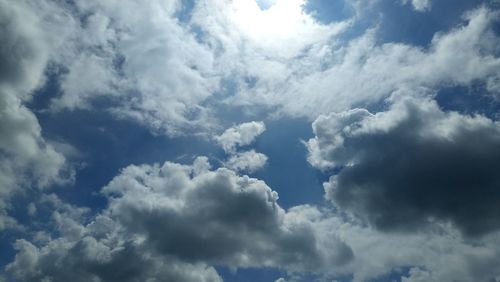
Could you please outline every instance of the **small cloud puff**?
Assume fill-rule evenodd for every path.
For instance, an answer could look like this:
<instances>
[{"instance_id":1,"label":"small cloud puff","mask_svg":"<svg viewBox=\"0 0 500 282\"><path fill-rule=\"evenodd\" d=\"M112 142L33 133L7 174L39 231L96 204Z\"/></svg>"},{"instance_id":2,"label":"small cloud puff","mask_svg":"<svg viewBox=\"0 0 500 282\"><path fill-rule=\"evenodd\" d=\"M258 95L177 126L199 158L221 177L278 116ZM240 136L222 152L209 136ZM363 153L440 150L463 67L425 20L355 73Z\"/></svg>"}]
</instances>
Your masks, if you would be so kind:
<instances>
[{"instance_id":1,"label":"small cloud puff","mask_svg":"<svg viewBox=\"0 0 500 282\"><path fill-rule=\"evenodd\" d=\"M243 123L232 127L228 129L220 135L215 137L215 139L221 146L226 152L231 153L235 151L236 147L248 145L254 142L257 137L265 131L265 123L261 122L252 121L252 122Z\"/></svg>"},{"instance_id":2,"label":"small cloud puff","mask_svg":"<svg viewBox=\"0 0 500 282\"><path fill-rule=\"evenodd\" d=\"M229 159L225 162L225 166L233 170L238 171L252 173L262 168L266 163L268 158L265 154L255 152L254 150L243 152L239 152L229 157Z\"/></svg>"}]
</instances>

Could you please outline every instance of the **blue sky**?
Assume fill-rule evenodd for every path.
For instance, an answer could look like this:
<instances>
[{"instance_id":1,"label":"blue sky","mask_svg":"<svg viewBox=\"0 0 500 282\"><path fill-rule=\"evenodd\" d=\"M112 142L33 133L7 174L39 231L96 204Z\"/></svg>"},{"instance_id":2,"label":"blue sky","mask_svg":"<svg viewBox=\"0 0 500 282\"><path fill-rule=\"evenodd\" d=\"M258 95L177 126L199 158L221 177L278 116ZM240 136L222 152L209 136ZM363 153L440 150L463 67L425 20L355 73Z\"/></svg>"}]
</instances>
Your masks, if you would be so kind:
<instances>
[{"instance_id":1,"label":"blue sky","mask_svg":"<svg viewBox=\"0 0 500 282\"><path fill-rule=\"evenodd\" d=\"M495 0L474 1L400 0L186 0L120 1L0 0L0 185L0 282L35 281L254 281L289 282L312 281L500 281L500 178L497 172L500 168L500 3Z\"/></svg>"}]
</instances>

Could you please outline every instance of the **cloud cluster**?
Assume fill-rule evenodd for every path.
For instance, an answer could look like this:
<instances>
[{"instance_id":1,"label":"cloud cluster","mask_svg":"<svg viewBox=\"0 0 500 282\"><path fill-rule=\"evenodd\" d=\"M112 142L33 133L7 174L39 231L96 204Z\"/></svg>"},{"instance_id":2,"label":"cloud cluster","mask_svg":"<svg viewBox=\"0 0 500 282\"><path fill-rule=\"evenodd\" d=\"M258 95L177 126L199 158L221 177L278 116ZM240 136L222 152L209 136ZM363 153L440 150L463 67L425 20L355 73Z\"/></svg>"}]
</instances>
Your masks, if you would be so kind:
<instances>
[{"instance_id":1,"label":"cloud cluster","mask_svg":"<svg viewBox=\"0 0 500 282\"><path fill-rule=\"evenodd\" d=\"M423 48L400 43L379 43L376 38L377 28L367 29L360 36L346 40L339 37L360 19L354 17L341 22L322 24L303 10L304 0L279 1L267 10L261 10L255 1L197 0L190 9L188 4L178 1L153 1L145 5L134 0L124 3L93 1L58 4L45 0L25 5L28 12L36 10L43 20L44 31L39 34L51 38L50 59L63 69L59 75L62 94L53 100L52 109L56 111L66 109L92 109L95 101L108 101L102 104L117 117L135 120L158 133L173 135L205 131L214 127L217 108L222 105L274 108L287 115L305 116L314 119L318 114L346 110L355 105L378 102L402 86L438 88L442 85L467 85L476 81L484 82L491 93L498 93L500 61L497 55L498 38L493 28L499 13L484 6L464 15L464 25L449 31L437 33L428 48ZM411 1L417 10L427 8L429 1Z\"/></svg>"},{"instance_id":2,"label":"cloud cluster","mask_svg":"<svg viewBox=\"0 0 500 282\"><path fill-rule=\"evenodd\" d=\"M239 1L231 2L218 0L196 1L192 11L184 11L189 4L179 1L153 1L145 5L138 0L119 4L114 1L57 2L48 0L36 1L27 0L23 6L26 13L37 13L42 28L30 38L35 41L40 37L49 38L50 43L45 48L51 63L59 67L55 74L61 89L61 94L53 98L50 107L52 111L83 109L93 110L99 104L117 117L135 120L157 133L173 135L201 132L214 126L213 114L220 102L214 106L206 101L214 100L213 96L224 91L226 82L230 80L237 86L253 80L275 87L282 87L273 81L282 82L286 81L289 66L285 61L302 55L303 51L310 48L308 54L316 54L319 48L346 27L346 23L326 25L319 24L312 16L303 12L303 0L279 1L268 10L262 11L254 1ZM246 105L269 105L266 101L258 99ZM185 12L184 21L178 17ZM46 59L41 66L46 67Z\"/></svg>"},{"instance_id":3,"label":"cloud cluster","mask_svg":"<svg viewBox=\"0 0 500 282\"><path fill-rule=\"evenodd\" d=\"M246 146L252 144L256 139L260 135L266 130L264 122L258 122L252 121L233 126L229 128L219 135L214 137L214 139L223 149L228 155L228 159L223 164L228 168L237 171L252 173L264 167L267 161L267 156L254 150L250 150L242 152L237 151L238 147Z\"/></svg>"},{"instance_id":4,"label":"cloud cluster","mask_svg":"<svg viewBox=\"0 0 500 282\"><path fill-rule=\"evenodd\" d=\"M467 235L474 236L500 229L500 210L497 205L500 201L499 178L497 172L500 168L500 124L485 117L464 115L454 112L443 112L434 101L424 98L413 98L398 95L388 111L372 114L365 110L359 109L319 117L313 124L316 137L308 141L309 160L314 166L325 169L337 167L342 169L325 184L326 196L341 208L360 216L382 230L417 230L437 221L451 222Z\"/></svg>"},{"instance_id":5,"label":"cloud cluster","mask_svg":"<svg viewBox=\"0 0 500 282\"><path fill-rule=\"evenodd\" d=\"M201 157L191 166L167 162L161 166L156 165L128 166L101 191L109 200L109 206L88 224L81 223L84 211L53 200L58 210L52 215L61 236L41 243L39 247L25 240L20 240L15 244L18 252L15 260L6 268L11 276L22 281L63 281L71 277L87 281L165 281L169 277L177 277L175 281L192 281L193 277L200 277L201 281L220 281L211 265L224 265L231 268L246 267L276 267L291 271L336 272L349 263L353 256L351 249L336 237L319 211L311 207L297 207L288 211L283 210L277 203L277 193L271 190L264 182L244 176L239 176L234 172L224 168L208 170L207 158Z\"/></svg>"},{"instance_id":6,"label":"cloud cluster","mask_svg":"<svg viewBox=\"0 0 500 282\"><path fill-rule=\"evenodd\" d=\"M0 0L0 230L18 225L8 214L11 196L34 187L41 188L71 181L73 174L64 155L57 151L61 146L46 140L36 116L26 105L49 74L61 92L51 96L49 110L56 114L68 110L108 111L118 118L133 119L157 133L171 136L181 134L212 135L216 117L227 118L217 111L226 106L232 110L259 108L264 115L306 116L312 120L315 137L307 142L310 164L326 172L335 171L324 185L326 196L334 205L321 208L307 205L282 209L276 193L262 181L238 174L263 168L268 158L255 150L241 151L266 130L264 122L251 122L235 125L214 138L228 156L219 169L211 169L205 157L198 158L191 166L167 162L162 165L130 165L101 190L108 203L99 212L66 204L54 196L46 196L28 207L28 214L37 219L39 210L52 212L49 226L33 224L47 228L15 243L16 257L6 268L7 281L223 281L214 267L273 267L292 273L312 273L331 280L352 276L354 281L366 281L395 271L402 281L500 281L497 265L500 260L500 176L500 122L481 116L442 111L430 95L443 87L482 84L487 95L500 96L500 69L498 25L499 11L485 5L464 14L462 24L450 30L437 32L427 47L379 41L377 27L366 29L353 36L341 36L360 20L358 14L342 22L321 23L304 11L305 0L280 0L263 11L255 1L235 0L163 1L116 1ZM389 109L375 114L352 106L372 106L391 95ZM431 0L401 0L419 12L431 9ZM417 95L404 89L422 89L423 95ZM376 1L351 1L354 6Z\"/></svg>"},{"instance_id":7,"label":"cloud cluster","mask_svg":"<svg viewBox=\"0 0 500 282\"><path fill-rule=\"evenodd\" d=\"M116 117L136 120L156 132L172 135L181 134L185 130L207 126L207 110L200 103L212 94L218 85L218 79L213 72L213 55L207 46L199 42L189 28L181 24L174 15L183 5L178 1L153 1L145 5L139 1L130 1L123 3L108 1L63 2L46 0L38 1L26 0L20 7L21 13L36 14L41 28L29 35L32 41L40 43L40 37L48 39L46 46L37 46L35 51L46 55L47 59L40 62L40 67L45 68L49 62L56 67L55 75L62 92L51 100L50 109L54 112L79 109L95 110L96 102L106 101L105 109L113 113Z\"/></svg>"},{"instance_id":8,"label":"cloud cluster","mask_svg":"<svg viewBox=\"0 0 500 282\"><path fill-rule=\"evenodd\" d=\"M71 178L71 173L68 169L65 176L65 157L59 153L43 138L37 117L23 104L31 99L33 91L44 82L44 71L49 55L46 38L40 36L39 18L27 8L27 4L21 1L13 3L2 0L0 4L0 36L2 43L0 51L0 114L0 229L11 226L15 223L13 219L6 217L7 202L5 200L25 188L36 187L42 188L55 183L61 183Z\"/></svg>"}]
</instances>

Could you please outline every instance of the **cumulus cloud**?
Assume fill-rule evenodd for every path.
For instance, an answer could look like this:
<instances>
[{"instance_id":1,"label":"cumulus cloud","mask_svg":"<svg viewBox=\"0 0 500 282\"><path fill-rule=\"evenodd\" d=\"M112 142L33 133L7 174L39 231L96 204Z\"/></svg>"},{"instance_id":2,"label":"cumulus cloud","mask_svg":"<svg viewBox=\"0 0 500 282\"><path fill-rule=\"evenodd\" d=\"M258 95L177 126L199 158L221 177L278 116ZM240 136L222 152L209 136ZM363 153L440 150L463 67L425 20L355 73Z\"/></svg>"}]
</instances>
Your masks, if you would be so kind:
<instances>
[{"instance_id":1,"label":"cumulus cloud","mask_svg":"<svg viewBox=\"0 0 500 282\"><path fill-rule=\"evenodd\" d=\"M255 152L254 150L249 150L251 151L239 152L230 156L228 160L223 164L227 167L235 171L239 171L252 173L262 168L266 163L268 158L265 154Z\"/></svg>"},{"instance_id":2,"label":"cumulus cloud","mask_svg":"<svg viewBox=\"0 0 500 282\"><path fill-rule=\"evenodd\" d=\"M119 242L123 245L116 245L116 243L110 243L105 240L98 240L90 236L86 236L77 241L69 241L65 239L57 239L40 248L25 240L18 240L15 245L17 252L14 263L10 264L7 268L11 276L22 281L51 281L55 282L72 280L73 281L185 281L193 281L214 282L222 281L214 269L201 264L188 264L161 257L156 257L144 251L140 247L128 242Z\"/></svg>"},{"instance_id":3,"label":"cumulus cloud","mask_svg":"<svg viewBox=\"0 0 500 282\"><path fill-rule=\"evenodd\" d=\"M0 107L0 155L0 216L5 217L8 204L4 201L22 188L37 187L45 187L51 184L63 182L71 178L71 171L66 171L68 175L64 175L65 163L65 157L56 151L42 136L40 126L36 117L23 103L31 99L32 92L44 82L43 72L49 56L47 41L39 27L39 19L36 14L32 13L25 2L0 1L0 35L2 43L0 50ZM13 224L14 219L2 218L0 222L0 229Z\"/></svg>"},{"instance_id":4,"label":"cumulus cloud","mask_svg":"<svg viewBox=\"0 0 500 282\"><path fill-rule=\"evenodd\" d=\"M78 273L78 280L115 281L127 277L128 281L138 281L161 277L186 270L183 275L198 275L205 277L205 281L219 281L211 265L224 265L232 268L245 267L276 267L291 271L335 272L340 270L352 260L352 253L349 247L337 238L322 215L316 208L304 206L285 211L277 203L277 193L273 191L262 181L245 176L239 176L234 172L224 168L209 171L206 157L201 157L191 167L168 162L161 166L157 165L128 166L101 191L109 200L109 206L91 222L87 224L80 223L84 210L77 211L53 200L61 210L54 213L53 218L62 236L44 243L39 247L23 239L15 243L18 253L14 262L7 267L8 273L24 281L38 281L45 278L61 281ZM192 276L179 277L180 281L192 281Z\"/></svg>"},{"instance_id":5,"label":"cumulus cloud","mask_svg":"<svg viewBox=\"0 0 500 282\"><path fill-rule=\"evenodd\" d=\"M321 116L312 124L316 137L308 141L309 160L314 166L325 169L335 167L343 168L325 184L326 196L341 208L357 214L382 230L412 230L419 229L435 221L450 221L468 235L481 235L500 228L500 212L497 205L500 199L498 170L500 166L500 155L497 149L500 144L500 123L479 115L470 116L452 112L443 112L433 100L420 98L399 97L388 111L373 114L361 109Z\"/></svg>"},{"instance_id":6,"label":"cumulus cloud","mask_svg":"<svg viewBox=\"0 0 500 282\"><path fill-rule=\"evenodd\" d=\"M236 147L242 146L249 145L254 142L257 137L265 131L265 124L262 122L257 122L253 121L251 122L243 123L232 127L223 132L221 135L215 137L215 139L221 146L225 151L230 153L235 151Z\"/></svg>"}]
</instances>

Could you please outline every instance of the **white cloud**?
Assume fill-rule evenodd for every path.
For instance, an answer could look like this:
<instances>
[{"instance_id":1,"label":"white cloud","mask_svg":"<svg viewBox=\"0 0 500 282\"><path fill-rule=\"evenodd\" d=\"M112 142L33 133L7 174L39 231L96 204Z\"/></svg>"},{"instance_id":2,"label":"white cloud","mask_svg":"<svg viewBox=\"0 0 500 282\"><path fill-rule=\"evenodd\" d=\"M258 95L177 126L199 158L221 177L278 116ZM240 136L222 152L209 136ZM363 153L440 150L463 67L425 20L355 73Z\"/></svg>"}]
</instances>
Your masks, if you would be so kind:
<instances>
[{"instance_id":1,"label":"white cloud","mask_svg":"<svg viewBox=\"0 0 500 282\"><path fill-rule=\"evenodd\" d=\"M221 146L225 151L230 153L234 152L236 148L242 146L249 145L255 141L255 139L265 131L265 125L263 122L259 122L251 121L253 122L248 122L237 125L230 128L225 131L220 135L214 138Z\"/></svg>"},{"instance_id":2,"label":"white cloud","mask_svg":"<svg viewBox=\"0 0 500 282\"><path fill-rule=\"evenodd\" d=\"M239 152L234 154L230 156L228 160L223 164L227 167L235 171L245 172L252 173L264 167L267 161L267 156L261 153L258 153L253 150L249 150L251 151Z\"/></svg>"},{"instance_id":3,"label":"white cloud","mask_svg":"<svg viewBox=\"0 0 500 282\"><path fill-rule=\"evenodd\" d=\"M113 1L89 1L55 5L51 2L42 1L38 13L45 15L43 23L48 36L57 31L59 36L51 46L52 55L51 59L65 70L61 76L62 95L53 99L51 107L53 111L68 109L93 109L93 103L99 98L109 98L112 102L109 110L118 117L132 119L137 121L158 133L172 135L185 134L187 130L209 127L209 110L200 104L214 93L219 83L219 79L213 69L212 53L206 45L199 43L188 27L182 26L174 16L180 4L175 1L153 1L145 5L140 1L129 1L125 3Z\"/></svg>"},{"instance_id":4,"label":"white cloud","mask_svg":"<svg viewBox=\"0 0 500 282\"><path fill-rule=\"evenodd\" d=\"M90 109L97 97L107 97L112 101L110 111L120 118L134 119L158 133L172 135L204 132L215 127L214 112L222 105L250 107L259 106L289 115L316 118L318 114L346 110L355 105L378 102L400 87L424 87L438 89L444 85L468 85L475 81L483 81L490 92L498 94L500 61L495 54L499 39L491 29L499 13L483 6L465 15L465 25L444 33L437 33L429 47L424 49L400 43L377 44L376 29L367 29L362 36L346 42L339 39L339 35L348 29L355 18L333 24L321 24L303 10L304 0L280 1L263 12L254 1L203 0L196 2L188 22L182 22L175 18L176 13L183 4L176 1L153 1L145 5L134 0L127 3L88 1L56 6L44 1L31 4L44 19L41 24L51 42L48 53L51 59L68 69L61 77L62 95L53 100L53 110L84 108ZM230 81L234 88L224 95L225 81Z\"/></svg>"},{"instance_id":5,"label":"white cloud","mask_svg":"<svg viewBox=\"0 0 500 282\"><path fill-rule=\"evenodd\" d=\"M416 11L421 11L419 12L427 11L431 9L432 4L431 0L403 0L403 4L406 4L411 3L411 4Z\"/></svg>"},{"instance_id":6,"label":"white cloud","mask_svg":"<svg viewBox=\"0 0 500 282\"><path fill-rule=\"evenodd\" d=\"M229 98L228 102L241 105L258 104L277 106L283 113L295 116L304 116L314 119L320 114L326 114L332 111L342 111L350 109L355 105L361 105L379 102L390 95L393 91L403 88L419 88L424 87L437 90L445 86L469 85L474 82L481 81L485 83L492 95L498 96L498 83L500 75L500 59L496 54L500 39L492 30L499 13L484 7L466 13L464 18L465 24L449 31L436 33L428 49L400 43L391 43L377 44L377 29L369 29L361 36L343 44L336 42L325 44L319 43L312 48L313 52L304 55L299 62L293 60L293 65L283 67L283 78L275 77L270 81L257 81L254 86L243 86L236 96Z\"/></svg>"}]
</instances>

